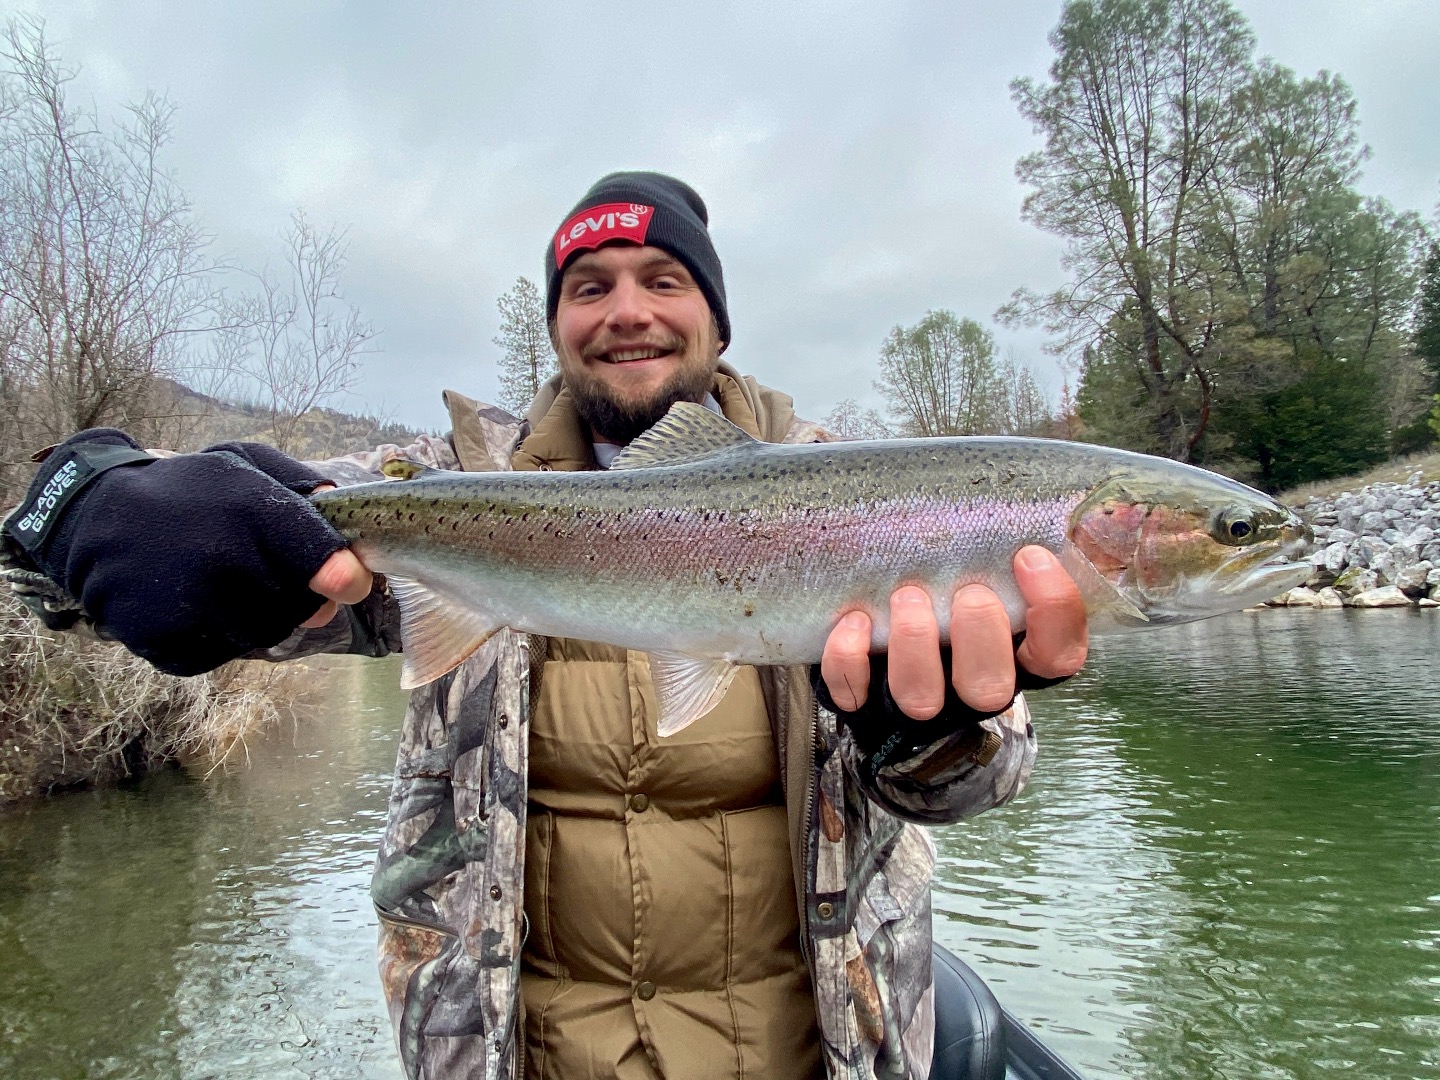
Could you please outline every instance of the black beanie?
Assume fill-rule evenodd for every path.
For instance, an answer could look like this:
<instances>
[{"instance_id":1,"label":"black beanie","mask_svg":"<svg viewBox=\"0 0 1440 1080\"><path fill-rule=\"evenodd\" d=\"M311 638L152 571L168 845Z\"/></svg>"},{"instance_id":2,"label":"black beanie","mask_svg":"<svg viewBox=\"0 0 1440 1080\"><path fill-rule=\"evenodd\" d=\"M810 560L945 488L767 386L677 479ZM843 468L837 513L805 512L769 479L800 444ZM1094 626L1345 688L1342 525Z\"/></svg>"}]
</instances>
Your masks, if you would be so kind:
<instances>
[{"instance_id":1,"label":"black beanie","mask_svg":"<svg viewBox=\"0 0 1440 1080\"><path fill-rule=\"evenodd\" d=\"M551 240L546 253L547 317L554 320L564 267L578 252L595 249L610 241L623 241L661 248L685 265L703 293L716 320L721 344L729 344L731 332L720 261L709 238L706 204L690 186L676 179L656 172L617 172L600 179L573 208Z\"/></svg>"}]
</instances>

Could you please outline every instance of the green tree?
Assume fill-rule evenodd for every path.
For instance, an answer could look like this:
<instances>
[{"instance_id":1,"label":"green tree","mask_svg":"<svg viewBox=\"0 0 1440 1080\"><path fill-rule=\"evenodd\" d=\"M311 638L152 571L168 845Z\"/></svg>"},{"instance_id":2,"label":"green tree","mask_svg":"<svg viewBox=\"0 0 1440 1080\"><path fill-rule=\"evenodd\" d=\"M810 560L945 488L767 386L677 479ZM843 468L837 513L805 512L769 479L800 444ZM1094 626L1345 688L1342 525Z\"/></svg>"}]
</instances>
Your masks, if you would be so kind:
<instances>
[{"instance_id":1,"label":"green tree","mask_svg":"<svg viewBox=\"0 0 1440 1080\"><path fill-rule=\"evenodd\" d=\"M1417 306L1415 340L1415 351L1424 363L1432 378L1432 392L1440 393L1440 240L1431 243L1426 254L1421 275Z\"/></svg>"},{"instance_id":2,"label":"green tree","mask_svg":"<svg viewBox=\"0 0 1440 1080\"><path fill-rule=\"evenodd\" d=\"M1291 386L1302 400L1321 400L1304 389L1320 370L1342 374L1347 395L1373 394L1364 413L1383 416L1382 426L1358 425L1383 453L1391 431L1411 422L1421 410L1407 334L1421 228L1416 216L1359 196L1354 186L1367 151L1358 140L1355 99L1343 80L1326 72L1305 80L1272 61L1253 59L1254 38L1226 0L1071 0L1050 40L1058 53L1047 84L1021 79L1012 85L1018 106L1045 138L1045 149L1022 160L1016 171L1032 189L1024 205L1027 218L1064 238L1072 282L1049 297L1019 291L1003 314L1041 323L1058 335L1057 347L1083 359L1077 407L1091 438L1269 476L1289 471L1284 454L1299 453L1312 469L1327 468L1320 456L1304 454L1283 431L1260 432L1263 423L1293 420L1295 407L1278 408Z\"/></svg>"},{"instance_id":3,"label":"green tree","mask_svg":"<svg viewBox=\"0 0 1440 1080\"><path fill-rule=\"evenodd\" d=\"M535 284L522 275L511 289L501 295L497 302L501 318L500 332L493 340L503 351L499 362L500 404L518 414L525 410L538 392L541 385L557 371L557 360L550 340L544 300Z\"/></svg>"},{"instance_id":4,"label":"green tree","mask_svg":"<svg viewBox=\"0 0 1440 1080\"><path fill-rule=\"evenodd\" d=\"M1359 472L1388 458L1387 427L1382 395L1376 391L1378 376L1368 362L1333 357L1313 347L1302 354L1300 375L1281 389L1235 401L1225 412L1235 452L1255 463L1255 471L1245 478L1273 494L1306 482Z\"/></svg>"},{"instance_id":5,"label":"green tree","mask_svg":"<svg viewBox=\"0 0 1440 1080\"><path fill-rule=\"evenodd\" d=\"M1253 39L1241 16L1224 0L1070 0L1049 39L1057 54L1046 82L1018 78L1011 87L1018 108L1045 140L1044 149L1019 161L1016 175L1031 189L1024 202L1023 217L1065 239L1065 265L1074 272L1070 282L1046 297L1021 289L1002 312L1007 318L1038 322L1058 336L1057 348L1075 355L1096 344L1113 359L1124 355L1144 393L1157 448L1174 457L1189 458L1208 427L1212 402L1213 351L1224 299L1211 285L1215 261L1198 243L1206 232L1210 210L1202 189L1206 176L1234 145L1239 120L1229 105L1246 80Z\"/></svg>"}]
</instances>

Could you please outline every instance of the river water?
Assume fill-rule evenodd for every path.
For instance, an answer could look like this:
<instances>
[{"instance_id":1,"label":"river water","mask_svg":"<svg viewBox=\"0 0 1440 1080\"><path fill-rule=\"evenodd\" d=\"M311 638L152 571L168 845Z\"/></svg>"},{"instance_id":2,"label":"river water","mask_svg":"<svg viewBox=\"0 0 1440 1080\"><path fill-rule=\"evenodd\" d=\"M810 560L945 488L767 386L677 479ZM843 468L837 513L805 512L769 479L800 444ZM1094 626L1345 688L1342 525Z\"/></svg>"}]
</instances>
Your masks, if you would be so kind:
<instances>
[{"instance_id":1,"label":"river water","mask_svg":"<svg viewBox=\"0 0 1440 1080\"><path fill-rule=\"evenodd\" d=\"M1084 675L1033 699L1042 752L1031 786L1016 804L935 834L941 855L934 891L937 937L978 967L1004 1002L1092 1077L1180 1078L1440 1077L1440 612L1271 610L1100 642ZM391 662L334 662L335 694L322 710L250 746L250 766L205 779L177 770L123 791L70 795L0 815L0 1078L88 1078L398 1078L372 960L374 925L366 891L403 701Z\"/></svg>"}]
</instances>

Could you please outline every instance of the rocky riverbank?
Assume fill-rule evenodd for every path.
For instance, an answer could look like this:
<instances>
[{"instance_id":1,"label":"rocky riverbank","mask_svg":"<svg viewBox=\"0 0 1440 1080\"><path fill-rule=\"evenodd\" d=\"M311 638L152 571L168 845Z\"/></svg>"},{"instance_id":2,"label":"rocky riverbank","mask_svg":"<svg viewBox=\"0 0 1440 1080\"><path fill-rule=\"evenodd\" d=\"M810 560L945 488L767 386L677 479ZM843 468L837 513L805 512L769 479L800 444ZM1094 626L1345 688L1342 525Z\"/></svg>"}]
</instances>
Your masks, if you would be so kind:
<instances>
[{"instance_id":1,"label":"rocky riverbank","mask_svg":"<svg viewBox=\"0 0 1440 1080\"><path fill-rule=\"evenodd\" d=\"M1414 473L1405 483L1376 483L1337 495L1313 497L1298 508L1314 528L1315 541L1307 556L1314 570L1309 582L1270 602L1277 606L1307 606L1319 608L1413 606L1440 607L1440 481L1423 482L1421 473Z\"/></svg>"}]
</instances>

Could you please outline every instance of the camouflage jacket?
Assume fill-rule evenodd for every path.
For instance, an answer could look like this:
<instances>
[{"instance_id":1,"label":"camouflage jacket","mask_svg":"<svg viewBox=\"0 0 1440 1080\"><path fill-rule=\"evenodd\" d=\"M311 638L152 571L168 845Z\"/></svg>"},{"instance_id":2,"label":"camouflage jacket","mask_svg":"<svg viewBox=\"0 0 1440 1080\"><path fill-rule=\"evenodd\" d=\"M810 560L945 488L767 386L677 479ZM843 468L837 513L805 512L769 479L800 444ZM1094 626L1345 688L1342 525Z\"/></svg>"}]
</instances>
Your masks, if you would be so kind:
<instances>
[{"instance_id":1,"label":"camouflage jacket","mask_svg":"<svg viewBox=\"0 0 1440 1080\"><path fill-rule=\"evenodd\" d=\"M519 993L521 948L526 929L522 903L529 704L544 643L503 630L451 674L414 692L405 719L387 825L371 890L380 920L380 969L406 1077L412 1080L452 1080L461 1076L519 1080L524 1074ZM873 769L845 726L815 700L809 668L764 668L760 673L784 780L804 953L810 968L825 1061L832 1080L928 1076L934 1039L929 885L935 854L928 834L915 825L953 822L1009 800L1023 788L1036 750L1025 704L942 739L908 758ZM385 461L400 457L447 469L506 470L530 424L449 391L452 435L317 464L340 484L375 479ZM778 441L799 442L829 438L818 426L793 418L788 399L721 368L758 416L761 430ZM324 648L378 653L393 644L393 619L375 611L333 624ZM315 631L273 650L275 658L316 650ZM556 396L553 386L530 411L534 421Z\"/></svg>"}]
</instances>

